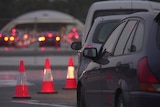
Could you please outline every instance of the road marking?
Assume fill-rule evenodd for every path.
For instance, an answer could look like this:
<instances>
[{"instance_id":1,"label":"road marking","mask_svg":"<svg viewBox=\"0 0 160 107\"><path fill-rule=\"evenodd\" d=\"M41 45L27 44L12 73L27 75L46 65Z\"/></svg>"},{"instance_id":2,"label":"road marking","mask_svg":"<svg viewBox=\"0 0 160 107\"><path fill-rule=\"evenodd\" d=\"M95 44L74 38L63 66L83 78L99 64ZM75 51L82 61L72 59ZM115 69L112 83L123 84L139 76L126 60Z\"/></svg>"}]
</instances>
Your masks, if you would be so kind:
<instances>
[{"instance_id":1,"label":"road marking","mask_svg":"<svg viewBox=\"0 0 160 107\"><path fill-rule=\"evenodd\" d=\"M17 82L17 80L0 80L0 87L7 87L12 86L16 86ZM27 82L29 86L30 85L35 85L33 83L29 82Z\"/></svg>"},{"instance_id":2,"label":"road marking","mask_svg":"<svg viewBox=\"0 0 160 107\"><path fill-rule=\"evenodd\" d=\"M73 106L63 105L57 104L53 104L45 103L41 103L37 100L21 100L17 101L16 99L16 101L14 100L11 102L18 103L28 104L37 105L45 106L58 107L75 107Z\"/></svg>"}]
</instances>

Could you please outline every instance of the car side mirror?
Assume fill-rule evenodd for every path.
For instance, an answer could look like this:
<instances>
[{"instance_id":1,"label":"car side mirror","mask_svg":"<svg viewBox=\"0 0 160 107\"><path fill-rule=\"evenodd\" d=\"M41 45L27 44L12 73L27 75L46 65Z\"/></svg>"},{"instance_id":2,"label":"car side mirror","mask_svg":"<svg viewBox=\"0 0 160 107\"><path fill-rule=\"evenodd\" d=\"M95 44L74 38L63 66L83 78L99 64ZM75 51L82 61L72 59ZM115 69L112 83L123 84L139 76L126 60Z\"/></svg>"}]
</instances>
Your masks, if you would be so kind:
<instances>
[{"instance_id":1,"label":"car side mirror","mask_svg":"<svg viewBox=\"0 0 160 107\"><path fill-rule=\"evenodd\" d=\"M83 51L83 56L84 56L91 59L95 59L97 56L97 49L92 47L93 48L90 48L86 47Z\"/></svg>"},{"instance_id":2,"label":"car side mirror","mask_svg":"<svg viewBox=\"0 0 160 107\"><path fill-rule=\"evenodd\" d=\"M85 48L83 52L83 56L87 57L88 58L93 60L94 62L104 65L109 63L108 56L108 54L106 57L106 53L105 56L102 52L102 54L98 54L97 49L92 47L93 48L87 48L89 47ZM103 52L105 53L107 52Z\"/></svg>"},{"instance_id":3,"label":"car side mirror","mask_svg":"<svg viewBox=\"0 0 160 107\"><path fill-rule=\"evenodd\" d=\"M83 47L82 46L81 42L73 42L71 45L71 49L75 50L79 50Z\"/></svg>"}]
</instances>

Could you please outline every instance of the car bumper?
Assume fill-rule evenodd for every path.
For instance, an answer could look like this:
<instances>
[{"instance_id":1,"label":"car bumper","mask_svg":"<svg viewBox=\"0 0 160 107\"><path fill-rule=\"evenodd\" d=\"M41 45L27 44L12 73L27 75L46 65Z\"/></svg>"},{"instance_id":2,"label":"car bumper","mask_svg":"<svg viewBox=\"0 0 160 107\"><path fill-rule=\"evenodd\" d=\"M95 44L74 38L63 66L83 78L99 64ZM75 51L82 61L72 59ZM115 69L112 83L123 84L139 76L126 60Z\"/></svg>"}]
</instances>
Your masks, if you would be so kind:
<instances>
[{"instance_id":1,"label":"car bumper","mask_svg":"<svg viewBox=\"0 0 160 107\"><path fill-rule=\"evenodd\" d=\"M129 99L129 100L127 104L128 106L126 107L160 107L160 93L145 92L141 91L143 92L130 92Z\"/></svg>"},{"instance_id":2,"label":"car bumper","mask_svg":"<svg viewBox=\"0 0 160 107\"><path fill-rule=\"evenodd\" d=\"M42 41L44 42L39 42L40 45L47 46L58 46L59 47L60 46L60 42L48 41Z\"/></svg>"}]
</instances>

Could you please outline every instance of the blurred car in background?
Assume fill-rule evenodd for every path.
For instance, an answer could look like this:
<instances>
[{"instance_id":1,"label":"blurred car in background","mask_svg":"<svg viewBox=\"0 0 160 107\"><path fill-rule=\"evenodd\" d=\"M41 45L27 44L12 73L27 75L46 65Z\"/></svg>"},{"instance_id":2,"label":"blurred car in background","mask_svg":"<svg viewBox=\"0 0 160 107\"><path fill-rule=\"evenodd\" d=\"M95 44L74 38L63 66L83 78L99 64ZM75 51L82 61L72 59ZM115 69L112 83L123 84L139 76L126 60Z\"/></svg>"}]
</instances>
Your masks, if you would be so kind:
<instances>
[{"instance_id":1,"label":"blurred car in background","mask_svg":"<svg viewBox=\"0 0 160 107\"><path fill-rule=\"evenodd\" d=\"M12 32L3 32L2 35L2 40L3 38L2 42L2 46L16 46L16 43L19 38L17 34L12 34Z\"/></svg>"},{"instance_id":2,"label":"blurred car in background","mask_svg":"<svg viewBox=\"0 0 160 107\"><path fill-rule=\"evenodd\" d=\"M5 44L4 39L3 33L0 33L0 45L1 47L4 46L4 42Z\"/></svg>"},{"instance_id":3,"label":"blurred car in background","mask_svg":"<svg viewBox=\"0 0 160 107\"><path fill-rule=\"evenodd\" d=\"M8 32L4 32L0 33L0 46L13 47L11 46L16 47L28 47L31 43L35 42L34 37L30 34L26 32L20 31L16 29L12 29L12 31Z\"/></svg>"},{"instance_id":4,"label":"blurred car in background","mask_svg":"<svg viewBox=\"0 0 160 107\"><path fill-rule=\"evenodd\" d=\"M51 32L43 32L38 34L38 37L39 47L48 46L60 47L60 43L61 39L60 34L57 32L53 32L55 31Z\"/></svg>"},{"instance_id":5,"label":"blurred car in background","mask_svg":"<svg viewBox=\"0 0 160 107\"><path fill-rule=\"evenodd\" d=\"M68 35L68 38L72 40L73 42L80 41L81 41L82 37L82 32L78 31L76 27L73 27L71 31Z\"/></svg>"},{"instance_id":6,"label":"blurred car in background","mask_svg":"<svg viewBox=\"0 0 160 107\"><path fill-rule=\"evenodd\" d=\"M16 42L16 47L27 47L33 43L36 41L34 39L34 41L32 40L36 37L34 37L30 34L26 32L18 32L18 40Z\"/></svg>"}]
</instances>

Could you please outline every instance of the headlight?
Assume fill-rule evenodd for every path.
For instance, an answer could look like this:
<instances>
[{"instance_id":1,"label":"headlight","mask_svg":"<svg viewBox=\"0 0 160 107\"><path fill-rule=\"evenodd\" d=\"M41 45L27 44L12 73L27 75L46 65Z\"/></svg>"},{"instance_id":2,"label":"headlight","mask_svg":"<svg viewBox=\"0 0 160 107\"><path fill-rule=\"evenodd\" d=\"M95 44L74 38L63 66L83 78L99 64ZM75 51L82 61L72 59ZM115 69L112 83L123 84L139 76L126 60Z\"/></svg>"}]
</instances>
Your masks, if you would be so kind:
<instances>
[{"instance_id":1,"label":"headlight","mask_svg":"<svg viewBox=\"0 0 160 107\"><path fill-rule=\"evenodd\" d=\"M42 36L38 38L38 41L45 41L45 37L43 36Z\"/></svg>"}]
</instances>

